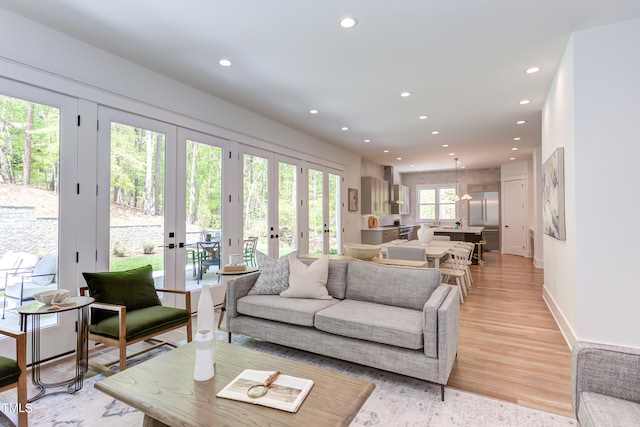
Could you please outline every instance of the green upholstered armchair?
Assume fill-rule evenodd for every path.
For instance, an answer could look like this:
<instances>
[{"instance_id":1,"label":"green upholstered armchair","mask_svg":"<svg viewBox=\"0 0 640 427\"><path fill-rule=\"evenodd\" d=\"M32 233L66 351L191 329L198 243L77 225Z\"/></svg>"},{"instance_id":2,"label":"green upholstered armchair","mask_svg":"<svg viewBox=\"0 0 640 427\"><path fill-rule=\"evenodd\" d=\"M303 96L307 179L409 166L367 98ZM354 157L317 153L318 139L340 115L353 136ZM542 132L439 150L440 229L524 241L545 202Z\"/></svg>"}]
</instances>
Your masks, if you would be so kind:
<instances>
[{"instance_id":1,"label":"green upholstered armchair","mask_svg":"<svg viewBox=\"0 0 640 427\"><path fill-rule=\"evenodd\" d=\"M82 273L88 286L80 288L80 294L93 297L95 301L91 306L91 317L89 329L89 339L106 345L118 347L120 370L126 369L127 360L126 347L131 344L142 341L149 340L158 335L182 327L187 327L187 342L192 341L191 307L190 291L171 290L162 288L161 292L185 295L185 309L162 306L154 285L151 265L135 269L115 272ZM177 346L172 343L161 340L158 345L152 347L146 351L161 345Z\"/></svg>"},{"instance_id":2,"label":"green upholstered armchair","mask_svg":"<svg viewBox=\"0 0 640 427\"><path fill-rule=\"evenodd\" d=\"M17 387L17 408L11 405L6 405L5 408L17 409L18 415L18 427L28 427L27 387L26 348L26 332L12 331L4 328L0 328L0 334L13 338L16 345L16 355L14 359L8 357L0 356L0 392L2 392Z\"/></svg>"}]
</instances>

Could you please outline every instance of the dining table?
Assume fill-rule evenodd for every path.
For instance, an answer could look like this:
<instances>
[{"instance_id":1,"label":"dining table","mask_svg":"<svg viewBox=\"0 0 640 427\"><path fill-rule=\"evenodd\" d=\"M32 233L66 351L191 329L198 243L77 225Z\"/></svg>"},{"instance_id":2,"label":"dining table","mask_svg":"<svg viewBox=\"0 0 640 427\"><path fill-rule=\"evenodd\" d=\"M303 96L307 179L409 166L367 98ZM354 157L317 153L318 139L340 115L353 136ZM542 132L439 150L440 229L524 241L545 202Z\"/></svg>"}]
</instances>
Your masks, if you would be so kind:
<instances>
[{"instance_id":1,"label":"dining table","mask_svg":"<svg viewBox=\"0 0 640 427\"><path fill-rule=\"evenodd\" d=\"M454 248L459 242L455 241L433 240L428 244L424 244L419 240L396 240L382 244L382 249L380 253L381 257L386 257L387 251L387 247L392 246L400 246L421 247L425 249L427 260L434 268L439 268L441 258L447 256L450 250Z\"/></svg>"}]
</instances>

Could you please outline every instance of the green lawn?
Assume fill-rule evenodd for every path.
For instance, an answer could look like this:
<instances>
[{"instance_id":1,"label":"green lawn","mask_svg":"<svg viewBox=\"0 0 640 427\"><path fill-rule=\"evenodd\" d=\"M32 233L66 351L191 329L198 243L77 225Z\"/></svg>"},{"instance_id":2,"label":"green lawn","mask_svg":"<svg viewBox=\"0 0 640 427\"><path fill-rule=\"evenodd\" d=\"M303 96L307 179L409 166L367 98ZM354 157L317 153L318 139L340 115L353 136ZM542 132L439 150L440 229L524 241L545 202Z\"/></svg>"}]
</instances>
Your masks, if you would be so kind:
<instances>
[{"instance_id":1,"label":"green lawn","mask_svg":"<svg viewBox=\"0 0 640 427\"><path fill-rule=\"evenodd\" d=\"M153 254L151 255L144 255L132 257L116 257L110 259L110 271L121 271L143 266L149 264L153 266L153 271L162 270L164 269L163 262L163 254Z\"/></svg>"}]
</instances>

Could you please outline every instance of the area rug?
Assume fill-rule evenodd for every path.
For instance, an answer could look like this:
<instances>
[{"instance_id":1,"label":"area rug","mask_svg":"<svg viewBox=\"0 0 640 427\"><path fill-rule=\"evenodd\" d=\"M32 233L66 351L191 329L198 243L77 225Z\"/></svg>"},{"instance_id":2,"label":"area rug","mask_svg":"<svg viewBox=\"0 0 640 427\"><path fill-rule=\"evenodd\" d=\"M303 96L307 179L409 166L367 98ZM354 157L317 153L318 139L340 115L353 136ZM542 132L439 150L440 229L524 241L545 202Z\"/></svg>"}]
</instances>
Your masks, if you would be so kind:
<instances>
[{"instance_id":1,"label":"area rug","mask_svg":"<svg viewBox=\"0 0 640 427\"><path fill-rule=\"evenodd\" d=\"M234 343L243 346L364 379L376 383L376 388L351 424L352 427L367 426L438 427L461 426L478 427L483 426L552 427L577 426L576 420L448 388L444 403L440 399L440 390L437 386L403 376L325 357L241 336L234 336ZM35 402L29 421L30 426L72 427L93 426L117 427L142 425L142 413L100 392L92 386L104 376L98 375L86 380L83 389L74 395L62 394L46 397ZM216 340L226 341L227 333L217 332Z\"/></svg>"}]
</instances>

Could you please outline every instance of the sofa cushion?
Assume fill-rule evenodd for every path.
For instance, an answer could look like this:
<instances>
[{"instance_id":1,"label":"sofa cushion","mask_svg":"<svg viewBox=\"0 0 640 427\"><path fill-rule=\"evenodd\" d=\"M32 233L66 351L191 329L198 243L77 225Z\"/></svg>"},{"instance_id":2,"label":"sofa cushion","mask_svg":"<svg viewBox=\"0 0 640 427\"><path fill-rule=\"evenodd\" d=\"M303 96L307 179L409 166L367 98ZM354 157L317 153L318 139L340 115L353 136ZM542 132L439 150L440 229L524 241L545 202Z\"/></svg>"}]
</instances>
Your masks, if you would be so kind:
<instances>
[{"instance_id":1,"label":"sofa cushion","mask_svg":"<svg viewBox=\"0 0 640 427\"><path fill-rule=\"evenodd\" d=\"M274 259L259 251L256 251L256 257L260 273L253 287L249 292L249 295L276 295L288 288L289 270L289 264L287 255L278 259Z\"/></svg>"},{"instance_id":2,"label":"sofa cushion","mask_svg":"<svg viewBox=\"0 0 640 427\"><path fill-rule=\"evenodd\" d=\"M303 326L314 326L314 318L317 312L330 306L336 304L339 300L303 299L299 299L283 298L277 295L249 295L238 299L236 309L238 313L245 315Z\"/></svg>"},{"instance_id":3,"label":"sofa cushion","mask_svg":"<svg viewBox=\"0 0 640 427\"><path fill-rule=\"evenodd\" d=\"M315 314L315 327L322 331L338 335L361 339L389 345L411 349L423 349L423 315L422 311L346 299Z\"/></svg>"},{"instance_id":4,"label":"sofa cushion","mask_svg":"<svg viewBox=\"0 0 640 427\"><path fill-rule=\"evenodd\" d=\"M317 262L307 265L298 260L296 254L289 254L289 287L280 293L280 297L293 298L332 299L329 295L326 286L328 275L328 271L329 259L328 255L322 256Z\"/></svg>"},{"instance_id":5,"label":"sofa cushion","mask_svg":"<svg viewBox=\"0 0 640 427\"><path fill-rule=\"evenodd\" d=\"M347 278L348 261L344 260L330 260L329 263L327 283L327 288L329 295L335 298L341 299L345 298ZM314 258L301 258L299 260L307 265L309 265L318 260Z\"/></svg>"},{"instance_id":6,"label":"sofa cushion","mask_svg":"<svg viewBox=\"0 0 640 427\"><path fill-rule=\"evenodd\" d=\"M422 310L423 306L433 292L440 284L440 273L439 269L399 267L377 264L371 262L356 260L349 260L347 279L346 298L356 300L407 308L415 310Z\"/></svg>"},{"instance_id":7,"label":"sofa cushion","mask_svg":"<svg viewBox=\"0 0 640 427\"><path fill-rule=\"evenodd\" d=\"M584 392L580 394L580 402L577 417L582 427L597 426L627 426L636 425L640 419L640 404L593 392Z\"/></svg>"}]
</instances>

